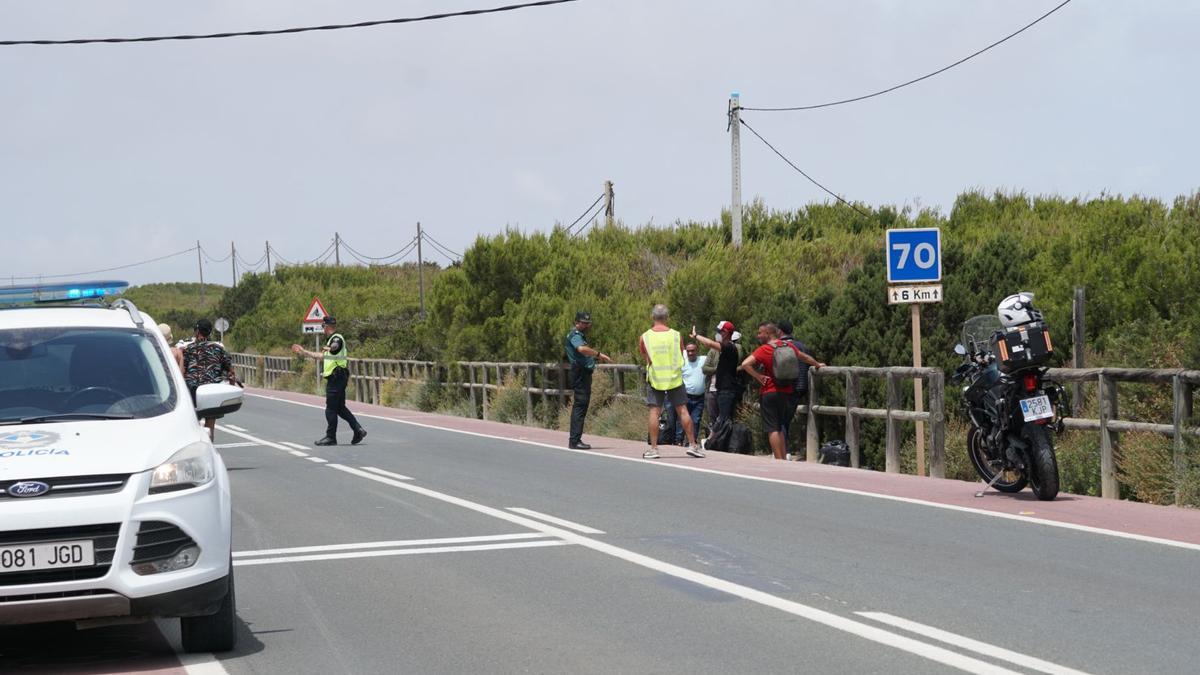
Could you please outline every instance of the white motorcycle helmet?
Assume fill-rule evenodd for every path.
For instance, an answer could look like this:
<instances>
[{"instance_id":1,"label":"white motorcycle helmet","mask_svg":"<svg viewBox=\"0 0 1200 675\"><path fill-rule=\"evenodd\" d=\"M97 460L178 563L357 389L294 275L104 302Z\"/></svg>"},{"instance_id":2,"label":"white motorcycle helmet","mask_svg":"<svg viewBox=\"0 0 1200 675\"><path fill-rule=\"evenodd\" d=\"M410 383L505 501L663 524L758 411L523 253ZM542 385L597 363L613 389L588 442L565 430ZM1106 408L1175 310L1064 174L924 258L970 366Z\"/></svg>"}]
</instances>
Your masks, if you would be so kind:
<instances>
[{"instance_id":1,"label":"white motorcycle helmet","mask_svg":"<svg viewBox=\"0 0 1200 675\"><path fill-rule=\"evenodd\" d=\"M1042 320L1044 315L1033 306L1034 293L1023 291L1007 297L998 304L997 315L1006 328L1011 328Z\"/></svg>"}]
</instances>

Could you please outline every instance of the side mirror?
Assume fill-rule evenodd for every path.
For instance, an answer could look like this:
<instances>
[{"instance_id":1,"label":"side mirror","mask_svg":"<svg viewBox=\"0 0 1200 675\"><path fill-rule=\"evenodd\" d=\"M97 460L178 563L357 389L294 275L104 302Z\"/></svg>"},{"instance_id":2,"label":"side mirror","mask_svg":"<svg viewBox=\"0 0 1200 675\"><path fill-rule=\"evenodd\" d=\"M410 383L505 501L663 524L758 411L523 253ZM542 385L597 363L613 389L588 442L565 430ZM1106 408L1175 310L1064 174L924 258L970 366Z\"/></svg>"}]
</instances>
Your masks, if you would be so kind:
<instances>
[{"instance_id":1,"label":"side mirror","mask_svg":"<svg viewBox=\"0 0 1200 675\"><path fill-rule=\"evenodd\" d=\"M237 411L243 406L243 390L236 385L220 383L201 385L196 392L196 411L198 417L209 418L218 418Z\"/></svg>"},{"instance_id":2,"label":"side mirror","mask_svg":"<svg viewBox=\"0 0 1200 675\"><path fill-rule=\"evenodd\" d=\"M968 353L966 349L961 343L955 345L954 351L957 355L964 356Z\"/></svg>"}]
</instances>

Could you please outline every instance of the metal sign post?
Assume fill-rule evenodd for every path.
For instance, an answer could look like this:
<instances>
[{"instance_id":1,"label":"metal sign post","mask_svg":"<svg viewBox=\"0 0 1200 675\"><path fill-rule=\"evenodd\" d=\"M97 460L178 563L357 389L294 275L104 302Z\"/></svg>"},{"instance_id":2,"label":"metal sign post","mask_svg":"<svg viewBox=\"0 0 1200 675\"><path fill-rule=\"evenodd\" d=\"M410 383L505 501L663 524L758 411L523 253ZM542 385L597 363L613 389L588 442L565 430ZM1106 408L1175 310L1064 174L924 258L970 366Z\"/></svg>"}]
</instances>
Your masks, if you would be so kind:
<instances>
[{"instance_id":1,"label":"metal sign post","mask_svg":"<svg viewBox=\"0 0 1200 675\"><path fill-rule=\"evenodd\" d=\"M906 304L910 306L914 368L922 368L921 339L921 305L943 301L942 275L940 251L941 237L938 228L911 228L886 231L885 252L887 260L887 279L890 284L903 283L907 285L890 285L887 291L888 305ZM924 421L917 421L915 439L917 476L926 476ZM924 412L923 379L914 376L914 411Z\"/></svg>"},{"instance_id":2,"label":"metal sign post","mask_svg":"<svg viewBox=\"0 0 1200 675\"><path fill-rule=\"evenodd\" d=\"M320 341L323 330L323 320L328 314L318 297L315 296L301 323L301 332L305 334L313 334L314 338L314 352L320 353L321 349ZM318 386L320 385L322 370L319 363L316 369L316 374Z\"/></svg>"},{"instance_id":3,"label":"metal sign post","mask_svg":"<svg viewBox=\"0 0 1200 675\"><path fill-rule=\"evenodd\" d=\"M220 340L224 342L224 333L229 329L230 325L229 320L224 317L219 317L214 323L214 327L220 334Z\"/></svg>"}]
</instances>

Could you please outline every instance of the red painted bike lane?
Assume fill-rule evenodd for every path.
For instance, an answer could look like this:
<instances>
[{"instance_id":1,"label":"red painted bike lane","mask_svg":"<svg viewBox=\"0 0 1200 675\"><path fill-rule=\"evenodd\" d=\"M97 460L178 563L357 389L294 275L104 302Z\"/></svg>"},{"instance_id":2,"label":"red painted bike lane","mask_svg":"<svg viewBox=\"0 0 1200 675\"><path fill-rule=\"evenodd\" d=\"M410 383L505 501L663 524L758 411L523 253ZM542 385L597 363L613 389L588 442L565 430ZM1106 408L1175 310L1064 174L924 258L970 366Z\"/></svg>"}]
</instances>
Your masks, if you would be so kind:
<instances>
[{"instance_id":1,"label":"red painted bike lane","mask_svg":"<svg viewBox=\"0 0 1200 675\"><path fill-rule=\"evenodd\" d=\"M767 456L749 456L710 451L704 459L689 458L680 446L659 447L662 459L652 461L688 469L815 488L860 493L868 496L926 504L933 507L973 511L1018 520L1065 526L1084 530L1095 529L1136 539L1148 538L1200 550L1200 510L1172 507L1062 493L1054 502L1040 502L1028 490L1014 496L989 490L982 498L974 497L984 483L903 475L801 462L776 461ZM614 457L650 463L641 459L645 443L586 435L592 451L567 450L565 432L351 402L347 405L357 414L390 419L431 428L546 446L562 451ZM288 392L247 388L247 394L321 408L325 405L322 397Z\"/></svg>"}]
</instances>

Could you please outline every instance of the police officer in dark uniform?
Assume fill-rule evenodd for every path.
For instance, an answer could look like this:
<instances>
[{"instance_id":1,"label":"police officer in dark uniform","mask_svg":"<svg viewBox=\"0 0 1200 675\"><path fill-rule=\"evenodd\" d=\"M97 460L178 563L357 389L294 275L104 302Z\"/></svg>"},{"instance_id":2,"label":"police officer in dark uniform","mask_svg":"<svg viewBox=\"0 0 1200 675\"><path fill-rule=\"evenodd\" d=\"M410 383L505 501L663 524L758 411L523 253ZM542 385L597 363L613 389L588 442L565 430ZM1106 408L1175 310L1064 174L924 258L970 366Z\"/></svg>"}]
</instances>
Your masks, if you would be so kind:
<instances>
[{"instance_id":1,"label":"police officer in dark uniform","mask_svg":"<svg viewBox=\"0 0 1200 675\"><path fill-rule=\"evenodd\" d=\"M328 315L323 318L323 332L328 339L326 345L321 353L307 351L297 344L292 346L292 352L321 360L322 374L326 381L326 404L325 413L327 424L326 435L313 444L319 446L337 445L336 434L339 417L345 420L354 432L350 444L357 445L366 437L367 433L346 405L346 391L349 381L349 361L348 348L342 335L336 332L336 318Z\"/></svg>"},{"instance_id":2,"label":"police officer in dark uniform","mask_svg":"<svg viewBox=\"0 0 1200 675\"><path fill-rule=\"evenodd\" d=\"M570 365L570 382L573 392L573 400L568 448L589 450L591 446L582 441L582 431L590 400L593 373L597 359L610 364L612 359L587 344L586 335L592 324L590 313L585 311L576 312L574 327L566 337L564 345L567 359Z\"/></svg>"}]
</instances>

